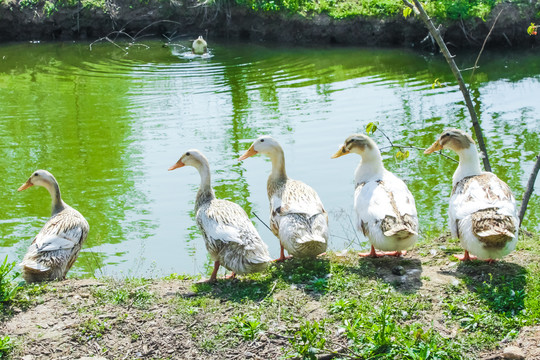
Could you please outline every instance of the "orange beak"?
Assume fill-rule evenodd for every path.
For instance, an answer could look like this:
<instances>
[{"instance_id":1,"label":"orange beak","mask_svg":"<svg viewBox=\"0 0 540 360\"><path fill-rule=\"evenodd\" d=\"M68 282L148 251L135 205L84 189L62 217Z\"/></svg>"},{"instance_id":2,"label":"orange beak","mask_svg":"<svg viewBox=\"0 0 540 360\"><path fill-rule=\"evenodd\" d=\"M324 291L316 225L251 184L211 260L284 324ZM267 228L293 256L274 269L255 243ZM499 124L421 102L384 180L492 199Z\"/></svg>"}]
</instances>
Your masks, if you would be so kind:
<instances>
[{"instance_id":1,"label":"orange beak","mask_svg":"<svg viewBox=\"0 0 540 360\"><path fill-rule=\"evenodd\" d=\"M345 147L346 146L341 146L339 150L333 155L331 157L332 159L337 158L350 153Z\"/></svg>"},{"instance_id":2,"label":"orange beak","mask_svg":"<svg viewBox=\"0 0 540 360\"><path fill-rule=\"evenodd\" d=\"M24 184L19 187L17 191L21 191L25 190L30 187L35 185L30 182L30 178L29 180L27 180Z\"/></svg>"},{"instance_id":3,"label":"orange beak","mask_svg":"<svg viewBox=\"0 0 540 360\"><path fill-rule=\"evenodd\" d=\"M179 159L177 162L168 169L168 171L171 171L175 169L180 168L186 165L181 161Z\"/></svg>"},{"instance_id":4,"label":"orange beak","mask_svg":"<svg viewBox=\"0 0 540 360\"><path fill-rule=\"evenodd\" d=\"M429 148L424 151L424 154L430 154L434 152L434 151L438 151L443 149L443 147L440 143L439 140L438 140L434 142Z\"/></svg>"},{"instance_id":5,"label":"orange beak","mask_svg":"<svg viewBox=\"0 0 540 360\"><path fill-rule=\"evenodd\" d=\"M257 154L257 151L255 151L253 145L251 145L251 146L243 155L238 158L238 161L241 161L247 159L249 157L253 156Z\"/></svg>"}]
</instances>

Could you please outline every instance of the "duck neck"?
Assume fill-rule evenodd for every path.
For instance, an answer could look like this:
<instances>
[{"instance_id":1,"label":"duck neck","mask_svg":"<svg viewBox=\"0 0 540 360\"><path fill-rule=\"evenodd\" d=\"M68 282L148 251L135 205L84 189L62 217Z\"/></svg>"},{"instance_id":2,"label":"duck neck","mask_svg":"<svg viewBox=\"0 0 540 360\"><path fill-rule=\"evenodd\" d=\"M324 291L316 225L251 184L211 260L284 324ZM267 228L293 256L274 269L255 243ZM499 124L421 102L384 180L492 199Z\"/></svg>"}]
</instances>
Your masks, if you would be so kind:
<instances>
[{"instance_id":1,"label":"duck neck","mask_svg":"<svg viewBox=\"0 0 540 360\"><path fill-rule=\"evenodd\" d=\"M61 195L58 183L55 180L51 182L44 182L43 186L48 190L51 196L52 202L52 211L51 216L52 216L58 213L64 209L66 205L61 198Z\"/></svg>"},{"instance_id":2,"label":"duck neck","mask_svg":"<svg viewBox=\"0 0 540 360\"><path fill-rule=\"evenodd\" d=\"M211 178L210 171L208 163L205 161L197 167L201 178L201 182L196 198L196 202L195 207L196 210L202 205L215 199L215 195L213 190L211 186Z\"/></svg>"},{"instance_id":3,"label":"duck neck","mask_svg":"<svg viewBox=\"0 0 540 360\"><path fill-rule=\"evenodd\" d=\"M382 161L382 157L380 152L378 148L374 149L369 151L365 151L359 155L361 155L362 159L356 170L355 176L357 183L363 182L375 177L380 178L383 174L385 169Z\"/></svg>"},{"instance_id":4,"label":"duck neck","mask_svg":"<svg viewBox=\"0 0 540 360\"><path fill-rule=\"evenodd\" d=\"M269 182L279 183L287 180L287 176L285 168L285 159L283 150L281 147L277 147L274 151L268 153L269 156L272 162L272 171L269 177Z\"/></svg>"},{"instance_id":5,"label":"duck neck","mask_svg":"<svg viewBox=\"0 0 540 360\"><path fill-rule=\"evenodd\" d=\"M459 164L453 176L453 183L454 185L462 179L469 176L479 175L483 173L480 166L479 155L474 145L470 145L469 148L456 151L459 157Z\"/></svg>"}]
</instances>

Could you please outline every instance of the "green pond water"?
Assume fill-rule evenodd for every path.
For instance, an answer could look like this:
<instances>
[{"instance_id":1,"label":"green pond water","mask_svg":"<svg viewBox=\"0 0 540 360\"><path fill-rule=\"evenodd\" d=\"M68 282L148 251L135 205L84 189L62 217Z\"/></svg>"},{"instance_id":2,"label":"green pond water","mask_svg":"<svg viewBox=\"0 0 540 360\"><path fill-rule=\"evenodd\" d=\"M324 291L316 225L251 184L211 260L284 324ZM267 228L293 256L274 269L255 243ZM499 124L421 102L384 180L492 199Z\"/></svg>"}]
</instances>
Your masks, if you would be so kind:
<instances>
[{"instance_id":1,"label":"green pond water","mask_svg":"<svg viewBox=\"0 0 540 360\"><path fill-rule=\"evenodd\" d=\"M198 148L209 157L216 196L238 202L252 218L274 257L279 255L278 241L253 214L268 222L266 180L272 164L260 155L240 163L236 160L259 134L272 134L284 147L288 175L315 187L330 214L330 249L367 248L366 239L355 232L353 212L353 172L361 157L354 154L337 159L329 158L350 133L363 132L370 121L378 121L380 127L395 144L428 147L442 130L449 126L472 130L462 96L442 56L397 49L330 48L294 48L232 43L210 43L212 55L209 59L185 58L183 46L162 47L160 42L147 41L147 47L131 47L125 51L105 42L89 47L88 43L0 44L0 194L0 258L20 262L30 242L50 215L50 197L45 189L35 187L19 193L15 190L37 169L48 169L58 178L64 200L81 212L91 225L90 234L70 275L160 276L172 273L206 273L210 263L200 234L195 224L193 208L200 177L195 169L190 167L166 171L189 148ZM480 116L494 172L511 185L519 204L536 156L540 151L540 54L528 52L484 53L471 93ZM424 156L421 151L410 149L410 158L399 162L381 131L372 135L383 150L386 167L406 180L416 199L423 239L447 227L447 205L455 163L439 155ZM539 179L523 225L527 230L540 231ZM465 68L473 65L476 54L458 55L458 66Z\"/></svg>"}]
</instances>

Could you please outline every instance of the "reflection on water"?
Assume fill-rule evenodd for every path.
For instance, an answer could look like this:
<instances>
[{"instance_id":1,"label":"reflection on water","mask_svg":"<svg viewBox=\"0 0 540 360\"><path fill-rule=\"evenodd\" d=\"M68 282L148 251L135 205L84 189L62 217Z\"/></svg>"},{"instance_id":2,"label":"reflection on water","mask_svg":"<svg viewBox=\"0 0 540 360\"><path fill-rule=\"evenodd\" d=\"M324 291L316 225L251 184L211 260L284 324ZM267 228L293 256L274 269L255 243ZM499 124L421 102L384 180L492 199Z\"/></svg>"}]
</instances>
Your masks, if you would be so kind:
<instances>
[{"instance_id":1,"label":"reflection on water","mask_svg":"<svg viewBox=\"0 0 540 360\"><path fill-rule=\"evenodd\" d=\"M200 179L194 168L168 173L167 169L189 148L199 148L209 159L216 196L238 202L252 218L276 258L279 251L278 240L253 215L269 219L266 180L272 164L261 156L239 163L236 159L259 134L273 134L285 149L288 175L315 187L331 216L331 249L366 246L364 238L355 232L352 209L353 173L360 158L353 155L333 160L329 158L349 134L362 131L369 121L379 121L380 127L395 144L427 147L447 125L471 130L463 99L443 59L404 50L338 48L310 49L265 47L243 44L213 44L212 58L182 58L183 48L164 48L149 41L150 49L130 49L128 54L108 44L95 44L90 52L87 44L13 44L0 46L0 143L2 175L0 186L4 201L0 202L0 258L6 255L19 262L31 240L50 214L50 198L45 189L32 189L18 194L16 190L36 168L47 168L58 178L64 200L84 214L91 226L91 232L73 272L79 275L154 275L204 272L210 263L194 220L193 206ZM484 54L471 93L484 129L493 170L512 187L519 202L539 149L540 105L536 98L540 88L540 59L534 52L505 54ZM416 198L423 234L446 228L446 212L451 180L456 164L438 155L426 156L414 149L407 161L397 161L387 139L378 131L373 138L382 146L386 167L406 180ZM530 230L539 230L538 181L524 224ZM458 56L459 67L467 68L475 61L475 54Z\"/></svg>"}]
</instances>

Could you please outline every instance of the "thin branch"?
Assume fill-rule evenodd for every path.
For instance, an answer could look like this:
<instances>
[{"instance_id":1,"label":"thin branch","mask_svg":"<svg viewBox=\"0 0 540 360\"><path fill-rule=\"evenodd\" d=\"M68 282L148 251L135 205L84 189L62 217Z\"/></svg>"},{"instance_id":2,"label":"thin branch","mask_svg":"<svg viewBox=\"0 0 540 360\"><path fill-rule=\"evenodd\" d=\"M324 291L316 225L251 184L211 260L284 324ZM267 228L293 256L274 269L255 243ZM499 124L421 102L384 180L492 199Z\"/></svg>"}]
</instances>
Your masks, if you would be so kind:
<instances>
[{"instance_id":1,"label":"thin branch","mask_svg":"<svg viewBox=\"0 0 540 360\"><path fill-rule=\"evenodd\" d=\"M533 191L537 175L540 169L540 154L539 154L536 161L535 165L529 178L526 190L523 197L522 202L520 209L519 215L520 225L521 226L528 203L531 195Z\"/></svg>"},{"instance_id":2,"label":"thin branch","mask_svg":"<svg viewBox=\"0 0 540 360\"><path fill-rule=\"evenodd\" d=\"M407 145L408 146L389 145L391 146L384 147L380 149L381 151L388 148L393 148L406 149L408 148L418 150L424 152L426 149L415 146ZM437 151L436 153L454 162L459 163L459 161L445 154L440 151Z\"/></svg>"},{"instance_id":3,"label":"thin branch","mask_svg":"<svg viewBox=\"0 0 540 360\"><path fill-rule=\"evenodd\" d=\"M137 38L140 33L144 31L148 28L158 23L166 22L167 23L171 23L179 25L181 25L181 23L175 21L167 20L160 20L153 22L146 26L136 33L134 37Z\"/></svg>"},{"instance_id":4,"label":"thin branch","mask_svg":"<svg viewBox=\"0 0 540 360\"><path fill-rule=\"evenodd\" d=\"M265 227L272 232L271 228L254 212L252 212L253 214Z\"/></svg>"},{"instance_id":5,"label":"thin branch","mask_svg":"<svg viewBox=\"0 0 540 360\"><path fill-rule=\"evenodd\" d=\"M491 171L491 167L489 161L487 151L482 132L475 109L468 90L465 84L461 73L454 60L454 56L450 52L447 47L439 32L425 11L419 0L414 0L414 5L407 0L402 0L406 6L410 7L420 18L424 23L428 30L435 39L440 49L448 63L457 81L469 111L473 126L480 149L484 154L483 159L484 169L487 171Z\"/></svg>"},{"instance_id":6,"label":"thin branch","mask_svg":"<svg viewBox=\"0 0 540 360\"><path fill-rule=\"evenodd\" d=\"M472 80L480 58L482 54L486 44L496 24L499 17L502 13L504 9L502 9L498 14L495 19L492 26L485 39L484 40L483 44L477 58L473 67L473 70L470 77L470 81L468 82L472 82Z\"/></svg>"}]
</instances>

